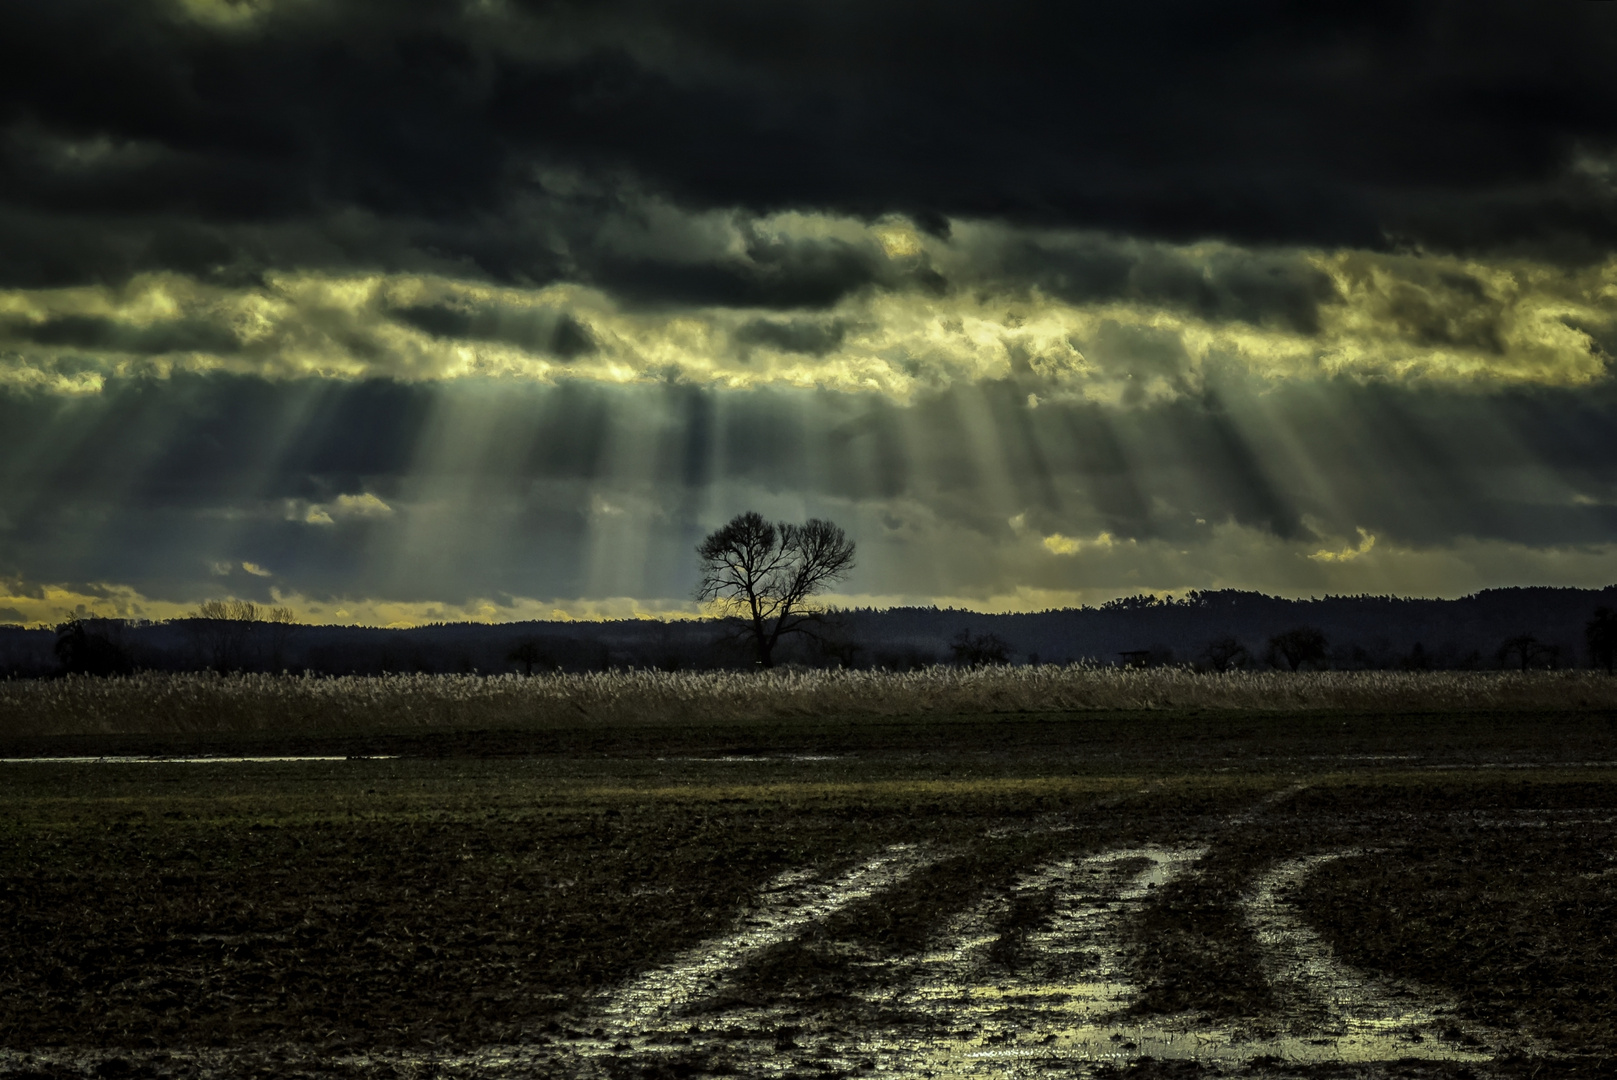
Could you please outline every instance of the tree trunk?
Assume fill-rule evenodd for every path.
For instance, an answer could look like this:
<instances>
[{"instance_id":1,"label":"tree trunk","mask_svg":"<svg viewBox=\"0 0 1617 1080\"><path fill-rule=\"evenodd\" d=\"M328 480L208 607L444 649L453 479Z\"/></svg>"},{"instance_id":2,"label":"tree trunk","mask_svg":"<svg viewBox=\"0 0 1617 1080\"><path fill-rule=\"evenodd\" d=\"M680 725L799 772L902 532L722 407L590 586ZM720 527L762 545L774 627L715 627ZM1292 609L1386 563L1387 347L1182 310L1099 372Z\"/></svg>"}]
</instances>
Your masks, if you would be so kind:
<instances>
[{"instance_id":1,"label":"tree trunk","mask_svg":"<svg viewBox=\"0 0 1617 1080\"><path fill-rule=\"evenodd\" d=\"M754 642L757 655L757 663L762 667L767 669L773 666L772 656L774 641L765 631L760 620L753 623Z\"/></svg>"}]
</instances>

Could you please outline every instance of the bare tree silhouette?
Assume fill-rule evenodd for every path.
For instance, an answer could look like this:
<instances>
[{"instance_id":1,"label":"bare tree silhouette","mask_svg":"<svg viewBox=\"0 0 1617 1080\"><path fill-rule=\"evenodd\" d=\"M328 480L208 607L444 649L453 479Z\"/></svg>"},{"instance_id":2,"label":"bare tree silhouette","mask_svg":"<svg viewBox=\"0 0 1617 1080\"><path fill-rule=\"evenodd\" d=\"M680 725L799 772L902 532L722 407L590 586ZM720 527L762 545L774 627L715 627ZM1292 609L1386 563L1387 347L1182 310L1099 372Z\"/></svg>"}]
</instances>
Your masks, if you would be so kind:
<instances>
[{"instance_id":1,"label":"bare tree silhouette","mask_svg":"<svg viewBox=\"0 0 1617 1080\"><path fill-rule=\"evenodd\" d=\"M268 662L267 666L270 671L278 671L282 669L285 661L286 649L296 622L296 617L292 608L284 606L275 606L262 613L263 621L267 624L268 634Z\"/></svg>"},{"instance_id":2,"label":"bare tree silhouette","mask_svg":"<svg viewBox=\"0 0 1617 1080\"><path fill-rule=\"evenodd\" d=\"M1222 673L1243 667L1250 661L1251 657L1247 649L1238 639L1231 635L1226 635L1209 642L1203 654L1208 664L1215 672Z\"/></svg>"},{"instance_id":3,"label":"bare tree silhouette","mask_svg":"<svg viewBox=\"0 0 1617 1080\"><path fill-rule=\"evenodd\" d=\"M1524 671L1530 668L1555 668L1559 666L1561 651L1559 646L1540 642L1535 635L1521 634L1510 638L1503 642L1496 655L1501 668L1509 668L1512 655L1516 656L1519 669Z\"/></svg>"},{"instance_id":4,"label":"bare tree silhouette","mask_svg":"<svg viewBox=\"0 0 1617 1080\"><path fill-rule=\"evenodd\" d=\"M1323 666L1328 656L1328 642L1323 632L1315 627L1300 626L1283 632L1270 638L1269 645L1270 662L1276 667L1280 666L1276 661L1284 662L1291 671L1297 671L1306 665Z\"/></svg>"},{"instance_id":5,"label":"bare tree silhouette","mask_svg":"<svg viewBox=\"0 0 1617 1080\"><path fill-rule=\"evenodd\" d=\"M698 600L714 603L721 613L743 622L743 636L751 639L760 665L772 668L775 648L785 634L809 632L820 613L809 606L809 598L853 569L855 545L838 525L815 518L800 525L769 522L751 510L739 515L704 539L696 550L701 560L701 582L695 594Z\"/></svg>"},{"instance_id":6,"label":"bare tree silhouette","mask_svg":"<svg viewBox=\"0 0 1617 1080\"><path fill-rule=\"evenodd\" d=\"M204 664L217 671L241 670L266 662L273 669L281 666L286 644L296 620L294 612L288 607L267 607L249 600L228 598L203 601L189 616L190 629ZM260 635L260 627L267 629L267 635Z\"/></svg>"},{"instance_id":7,"label":"bare tree silhouette","mask_svg":"<svg viewBox=\"0 0 1617 1080\"><path fill-rule=\"evenodd\" d=\"M992 665L1005 665L1009 663L1010 644L990 631L974 635L968 630L962 630L949 642L955 665L965 667Z\"/></svg>"},{"instance_id":8,"label":"bare tree silhouette","mask_svg":"<svg viewBox=\"0 0 1617 1080\"><path fill-rule=\"evenodd\" d=\"M551 660L535 639L529 638L519 641L506 657L507 662L523 664L525 676L532 676L535 665L547 665Z\"/></svg>"}]
</instances>

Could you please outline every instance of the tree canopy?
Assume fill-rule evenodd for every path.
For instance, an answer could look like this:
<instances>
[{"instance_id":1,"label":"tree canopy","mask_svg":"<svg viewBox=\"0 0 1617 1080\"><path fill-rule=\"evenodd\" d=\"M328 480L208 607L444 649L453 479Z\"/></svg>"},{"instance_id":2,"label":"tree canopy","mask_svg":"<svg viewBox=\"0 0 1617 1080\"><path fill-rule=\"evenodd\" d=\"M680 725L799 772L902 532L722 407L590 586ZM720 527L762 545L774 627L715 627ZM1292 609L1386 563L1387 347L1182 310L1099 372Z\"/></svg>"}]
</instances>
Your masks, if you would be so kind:
<instances>
[{"instance_id":1,"label":"tree canopy","mask_svg":"<svg viewBox=\"0 0 1617 1080\"><path fill-rule=\"evenodd\" d=\"M809 631L820 613L808 605L811 596L846 576L854 567L855 546L840 526L817 518L799 524L769 522L754 511L743 512L705 538L697 549L701 562L701 579L696 598L713 604L722 614L742 620L762 666L772 667L774 650L784 635Z\"/></svg>"}]
</instances>

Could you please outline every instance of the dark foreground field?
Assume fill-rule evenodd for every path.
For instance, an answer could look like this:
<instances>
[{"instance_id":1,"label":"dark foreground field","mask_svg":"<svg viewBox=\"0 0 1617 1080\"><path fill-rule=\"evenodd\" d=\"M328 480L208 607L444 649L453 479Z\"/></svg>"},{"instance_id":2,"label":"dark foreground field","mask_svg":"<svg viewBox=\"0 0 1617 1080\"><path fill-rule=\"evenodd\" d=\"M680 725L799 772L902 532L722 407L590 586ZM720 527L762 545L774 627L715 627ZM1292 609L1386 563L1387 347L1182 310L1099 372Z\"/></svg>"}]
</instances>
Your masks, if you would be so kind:
<instances>
[{"instance_id":1,"label":"dark foreground field","mask_svg":"<svg viewBox=\"0 0 1617 1080\"><path fill-rule=\"evenodd\" d=\"M1617 1075L1617 722L1602 713L1400 716L1097 713L881 720L337 736L92 737L1 741L0 782L0 1076L663 1076L1548 1077ZM108 755L327 756L337 760L89 763L41 758Z\"/></svg>"}]
</instances>

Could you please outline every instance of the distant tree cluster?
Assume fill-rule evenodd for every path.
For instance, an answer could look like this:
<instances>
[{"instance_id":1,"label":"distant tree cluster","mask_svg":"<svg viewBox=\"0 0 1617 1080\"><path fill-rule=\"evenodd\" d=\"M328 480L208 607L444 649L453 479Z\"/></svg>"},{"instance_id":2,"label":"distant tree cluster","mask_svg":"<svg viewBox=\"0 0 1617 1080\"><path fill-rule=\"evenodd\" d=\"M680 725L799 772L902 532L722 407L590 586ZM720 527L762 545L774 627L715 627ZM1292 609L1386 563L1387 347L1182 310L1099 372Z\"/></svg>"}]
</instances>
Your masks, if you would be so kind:
<instances>
[{"instance_id":1,"label":"distant tree cluster","mask_svg":"<svg viewBox=\"0 0 1617 1080\"><path fill-rule=\"evenodd\" d=\"M968 667L1010 664L1011 644L991 632L972 633L968 630L962 630L949 642L953 661L956 666Z\"/></svg>"},{"instance_id":2,"label":"distant tree cluster","mask_svg":"<svg viewBox=\"0 0 1617 1080\"><path fill-rule=\"evenodd\" d=\"M1251 661L1251 656L1244 644L1232 635L1225 635L1215 639L1209 643L1203 655L1209 668L1219 674L1248 667Z\"/></svg>"},{"instance_id":3,"label":"distant tree cluster","mask_svg":"<svg viewBox=\"0 0 1617 1080\"><path fill-rule=\"evenodd\" d=\"M855 546L840 527L823 520L781 524L745 512L707 536L697 550L701 574L698 592L718 618L700 620L436 625L402 629L302 625L290 609L236 599L208 600L184 617L163 622L80 617L62 622L53 632L0 625L0 676L119 675L137 670L304 671L319 674L406 672L538 674L615 668L730 669L780 665L911 670L941 664L960 666L1085 662L1136 666L1187 665L1211 672L1254 670L1529 670L1587 666L1617 670L1617 589L1500 589L1455 601L1360 597L1291 600L1233 591L1119 598L1100 607L1003 615L927 607L838 611L823 607L824 592L853 568Z\"/></svg>"},{"instance_id":4,"label":"distant tree cluster","mask_svg":"<svg viewBox=\"0 0 1617 1080\"><path fill-rule=\"evenodd\" d=\"M1269 665L1278 668L1282 666L1291 671L1325 667L1329 654L1329 643L1324 633L1316 627L1299 626L1269 638Z\"/></svg>"},{"instance_id":5,"label":"distant tree cluster","mask_svg":"<svg viewBox=\"0 0 1617 1080\"><path fill-rule=\"evenodd\" d=\"M119 639L123 622L114 620L90 620L74 618L57 626L54 653L64 673L103 676L129 674L135 666L130 653Z\"/></svg>"},{"instance_id":6,"label":"distant tree cluster","mask_svg":"<svg viewBox=\"0 0 1617 1080\"><path fill-rule=\"evenodd\" d=\"M256 667L279 670L283 663L287 641L296 620L293 610L284 606L266 607L253 602L231 598L204 601L190 616L188 626L204 666L220 672L243 670Z\"/></svg>"}]
</instances>

